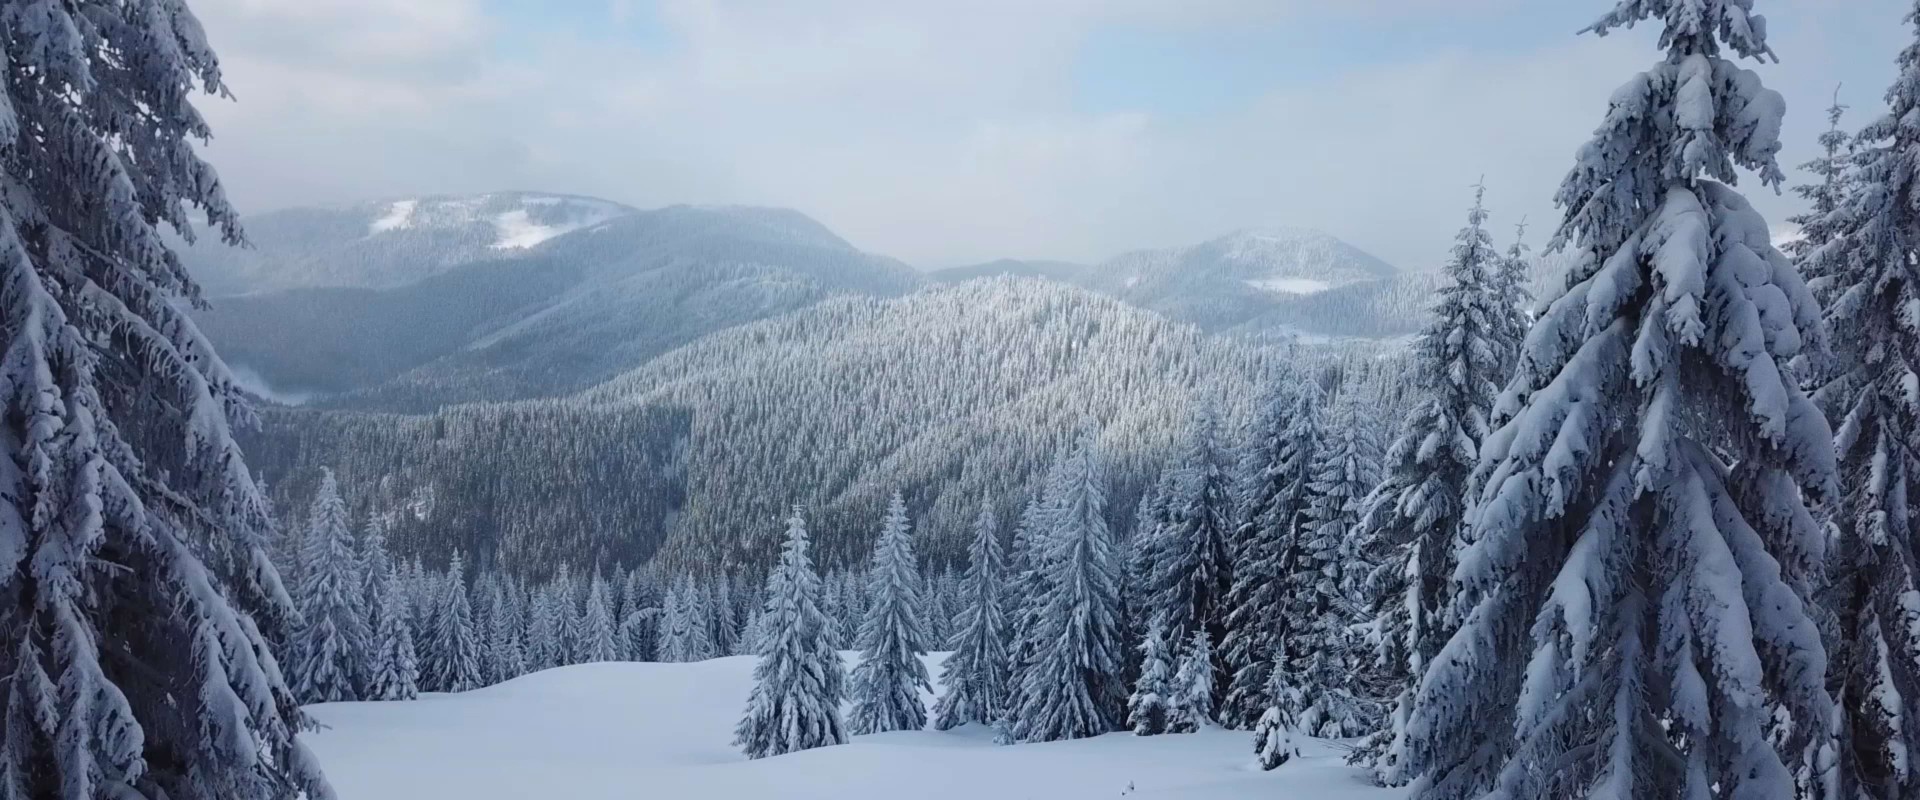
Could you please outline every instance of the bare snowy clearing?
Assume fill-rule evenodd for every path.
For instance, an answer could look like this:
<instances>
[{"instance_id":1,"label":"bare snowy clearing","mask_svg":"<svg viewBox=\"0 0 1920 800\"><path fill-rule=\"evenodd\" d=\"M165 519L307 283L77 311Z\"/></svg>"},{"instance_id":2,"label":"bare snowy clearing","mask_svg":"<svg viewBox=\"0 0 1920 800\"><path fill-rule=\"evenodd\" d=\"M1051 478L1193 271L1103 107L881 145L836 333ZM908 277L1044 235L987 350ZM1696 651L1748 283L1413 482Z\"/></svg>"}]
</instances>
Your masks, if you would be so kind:
<instances>
[{"instance_id":1,"label":"bare snowy clearing","mask_svg":"<svg viewBox=\"0 0 1920 800\"><path fill-rule=\"evenodd\" d=\"M839 800L909 796L926 800L1127 798L1209 799L1398 800L1404 793L1370 787L1361 772L1344 764L1339 746L1310 740L1305 758L1267 773L1253 765L1249 733L1214 730L1198 734L1142 737L1123 732L1086 740L998 747L985 727L855 737L850 744L755 761L746 760L730 743L750 686L753 657L732 657L696 663L601 663L548 670L470 693L425 695L417 701L320 704L308 709L326 728L303 738L319 757L342 800L408 800L425 796L476 800L562 797L578 800L605 798L765 798ZM929 669L937 677L943 653L927 657Z\"/></svg>"}]
</instances>

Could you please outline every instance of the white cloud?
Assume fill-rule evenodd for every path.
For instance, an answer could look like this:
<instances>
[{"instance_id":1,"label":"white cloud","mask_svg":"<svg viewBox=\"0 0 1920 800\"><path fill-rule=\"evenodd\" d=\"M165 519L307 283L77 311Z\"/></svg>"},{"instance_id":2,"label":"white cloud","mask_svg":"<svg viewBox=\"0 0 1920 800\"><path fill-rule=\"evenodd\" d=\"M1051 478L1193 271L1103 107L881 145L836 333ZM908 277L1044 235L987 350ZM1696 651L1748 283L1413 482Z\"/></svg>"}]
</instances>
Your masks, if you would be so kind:
<instances>
[{"instance_id":1,"label":"white cloud","mask_svg":"<svg viewBox=\"0 0 1920 800\"><path fill-rule=\"evenodd\" d=\"M1178 29L1265 24L1290 16L1478 13L1522 0L1363 0L1335 5L1265 0L974 0L962 2L719 0L560 0L538 12L604 20L604 25L534 26L475 0L194 0L240 103L202 102L218 137L209 153L243 209L509 187L592 194L644 206L683 202L738 202L798 207L860 245L930 266L1007 256L1093 260L1132 247L1178 243L1253 224L1317 225L1409 268L1436 262L1463 216L1468 184L1484 173L1503 223L1524 214L1549 228L1551 191L1615 86L1654 58L1646 29L1603 40L1572 37L1497 53L1437 52L1275 88L1240 108L1201 117L1162 118L1147 111L1091 111L1075 106L1074 59L1089 33L1110 25ZM1829 0L1777 1L1788 21L1809 23L1779 46L1796 70L1765 69L1768 82L1785 81L1792 101L1833 80L1833 40L1858 41L1860 29L1832 30ZM641 21L666 27L666 46L623 44L621 32ZM1898 0L1870 0L1865 30L1890 27ZM1811 139L1811 109L1798 108L1788 136Z\"/></svg>"}]
</instances>

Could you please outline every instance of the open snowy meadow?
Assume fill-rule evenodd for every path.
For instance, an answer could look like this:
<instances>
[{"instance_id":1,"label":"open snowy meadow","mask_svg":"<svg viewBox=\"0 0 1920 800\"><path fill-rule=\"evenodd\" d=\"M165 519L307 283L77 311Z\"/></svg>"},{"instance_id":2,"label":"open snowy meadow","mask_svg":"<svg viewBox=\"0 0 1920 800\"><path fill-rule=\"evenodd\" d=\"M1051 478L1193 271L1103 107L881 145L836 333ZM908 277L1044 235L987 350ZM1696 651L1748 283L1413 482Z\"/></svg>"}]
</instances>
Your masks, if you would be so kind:
<instances>
[{"instance_id":1,"label":"open snowy meadow","mask_svg":"<svg viewBox=\"0 0 1920 800\"><path fill-rule=\"evenodd\" d=\"M1339 745L1309 740L1303 759L1264 773L1253 763L1249 733L1220 730L1148 737L1121 732L1083 740L999 747L985 727L858 736L845 744L750 762L730 742L750 685L754 657L729 657L693 663L600 663L545 670L494 686L458 694L427 694L414 701L330 703L307 707L326 728L303 737L319 757L341 800L411 800L428 797L458 800L663 798L833 800L912 797L921 800L1130 798L1316 800L1399 800L1404 792L1370 787L1361 771L1344 764ZM927 656L929 672L937 676L944 653Z\"/></svg>"}]
</instances>

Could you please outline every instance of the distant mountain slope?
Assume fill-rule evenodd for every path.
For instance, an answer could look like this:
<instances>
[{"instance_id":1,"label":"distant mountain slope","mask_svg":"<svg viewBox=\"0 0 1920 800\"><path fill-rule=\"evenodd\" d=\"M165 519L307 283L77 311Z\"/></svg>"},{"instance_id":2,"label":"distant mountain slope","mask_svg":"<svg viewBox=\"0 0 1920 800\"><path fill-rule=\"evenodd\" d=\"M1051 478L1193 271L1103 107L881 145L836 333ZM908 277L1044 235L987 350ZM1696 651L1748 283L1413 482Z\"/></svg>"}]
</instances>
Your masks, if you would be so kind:
<instances>
[{"instance_id":1,"label":"distant mountain slope","mask_svg":"<svg viewBox=\"0 0 1920 800\"><path fill-rule=\"evenodd\" d=\"M981 502L991 502L1008 524L1033 482L1083 413L1102 420L1114 484L1109 513L1115 525L1127 526L1140 490L1183 429L1197 396L1212 398L1235 420L1265 385L1290 369L1308 372L1318 353L1211 336L1103 296L1055 282L1003 278L932 287L900 298L841 296L771 319L713 333L591 390L560 400L458 406L418 416L312 409L275 411L248 449L293 508L303 501L318 464L334 466L353 496L387 507L428 508L395 532L405 548L438 551L454 546L531 571L552 567L557 553L631 563L662 551L670 562L714 564L771 554L777 520L793 502L811 506L822 554L833 563L850 563L863 552L881 503L892 490L905 489L931 558L956 559Z\"/></svg>"},{"instance_id":2,"label":"distant mountain slope","mask_svg":"<svg viewBox=\"0 0 1920 800\"><path fill-rule=\"evenodd\" d=\"M231 248L208 236L181 250L183 260L211 297L312 287L353 288L391 288L406 285L470 262L513 258L550 239L637 212L631 208L604 200L546 193L500 192L466 196L438 196L365 203L341 207L288 209L246 218L244 225L252 247Z\"/></svg>"},{"instance_id":3,"label":"distant mountain slope","mask_svg":"<svg viewBox=\"0 0 1920 800\"><path fill-rule=\"evenodd\" d=\"M215 299L211 308L194 314L201 328L215 341L223 358L260 379L260 392L269 387L304 395L333 395L380 384L466 347L480 337L527 317L582 280L581 268L537 257L473 263L400 288L384 290L364 288L305 288Z\"/></svg>"},{"instance_id":4,"label":"distant mountain slope","mask_svg":"<svg viewBox=\"0 0 1920 800\"><path fill-rule=\"evenodd\" d=\"M1353 284L1393 279L1397 274L1393 267L1361 250L1319 231L1292 229L1245 230L1187 247L1130 252L1086 271L1088 285L1136 304L1212 331L1228 331L1277 322L1299 324L1295 319L1274 320L1274 311L1296 306L1295 300Z\"/></svg>"},{"instance_id":5,"label":"distant mountain slope","mask_svg":"<svg viewBox=\"0 0 1920 800\"><path fill-rule=\"evenodd\" d=\"M1398 273L1391 265L1329 235L1317 231L1284 228L1241 231L1191 246L1130 252L1091 267L1061 262L1004 260L929 273L931 280L949 282L1004 275L1042 277L1082 285L1213 332L1329 338L1397 338L1417 331L1425 315L1426 293L1438 280L1432 273Z\"/></svg>"},{"instance_id":6,"label":"distant mountain slope","mask_svg":"<svg viewBox=\"0 0 1920 800\"><path fill-rule=\"evenodd\" d=\"M541 217L552 226L533 234L526 228L468 227L489 253L480 260L440 266L419 282L396 287L298 288L220 298L196 316L229 360L276 389L327 395L316 402L370 409L424 410L455 402L553 396L584 388L712 331L793 310L839 294L897 295L918 286L922 277L900 262L861 252L804 215L780 209L676 206L652 211L626 211L575 230L561 230L591 217ZM489 196L409 206L394 204L392 218L375 218L368 226L421 231L446 229L452 208L487 209L469 218L496 221L511 214ZM548 205L535 195L517 199L519 210L612 208L583 198ZM337 243L310 249L335 255L374 244ZM264 243L259 250L270 262L280 257Z\"/></svg>"}]
</instances>

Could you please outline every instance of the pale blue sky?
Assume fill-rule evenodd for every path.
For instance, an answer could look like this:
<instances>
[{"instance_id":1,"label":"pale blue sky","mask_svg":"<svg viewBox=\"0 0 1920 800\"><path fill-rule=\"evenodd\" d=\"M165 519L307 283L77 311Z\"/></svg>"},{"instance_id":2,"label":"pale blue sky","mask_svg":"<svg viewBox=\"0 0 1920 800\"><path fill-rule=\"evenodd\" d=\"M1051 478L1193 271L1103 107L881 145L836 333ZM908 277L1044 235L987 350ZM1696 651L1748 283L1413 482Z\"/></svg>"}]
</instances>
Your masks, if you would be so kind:
<instances>
[{"instance_id":1,"label":"pale blue sky","mask_svg":"<svg viewBox=\"0 0 1920 800\"><path fill-rule=\"evenodd\" d=\"M1411 270L1436 265L1463 213L1468 184L1484 173L1499 226L1527 214L1543 232L1553 188L1615 87L1656 58L1651 27L1600 40L1574 33L1606 8L1600 0L1186 0L447 0L192 0L224 60L239 103L203 102L217 130L211 153L238 201L250 209L433 193L522 188L595 194L646 207L689 201L784 205L811 214L863 247L931 267L1006 256L1094 261L1132 248L1185 243L1243 227L1289 225L1323 228ZM1911 40L1904 0L1759 0L1783 63L1753 67L1790 103L1783 163L1805 160L1833 85L1843 81L1856 125L1875 113L1897 51ZM1774 219L1794 210L1791 198L1755 197Z\"/></svg>"}]
</instances>

